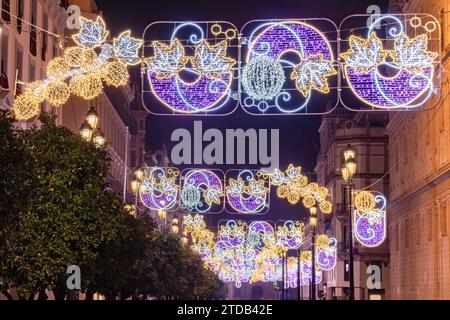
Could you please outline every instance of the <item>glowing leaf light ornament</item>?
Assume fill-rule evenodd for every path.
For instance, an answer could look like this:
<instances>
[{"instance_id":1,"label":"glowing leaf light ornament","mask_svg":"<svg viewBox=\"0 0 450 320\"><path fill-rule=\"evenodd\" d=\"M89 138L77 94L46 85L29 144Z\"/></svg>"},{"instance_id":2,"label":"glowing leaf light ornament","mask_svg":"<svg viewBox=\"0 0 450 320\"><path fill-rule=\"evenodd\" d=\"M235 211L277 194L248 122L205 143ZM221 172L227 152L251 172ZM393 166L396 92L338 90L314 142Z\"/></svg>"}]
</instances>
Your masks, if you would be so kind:
<instances>
[{"instance_id":1,"label":"glowing leaf light ornament","mask_svg":"<svg viewBox=\"0 0 450 320\"><path fill-rule=\"evenodd\" d=\"M377 247L384 243L387 235L387 219L386 212L387 200L381 193L364 191L356 193L355 201L354 227L356 240L364 247Z\"/></svg>"},{"instance_id":2,"label":"glowing leaf light ornament","mask_svg":"<svg viewBox=\"0 0 450 320\"><path fill-rule=\"evenodd\" d=\"M146 59L146 66L147 78L151 92L161 104L175 113L186 114L203 113L217 111L225 105L230 98L234 70L235 60L227 55L229 43L232 39L228 37L224 40L213 43L206 39L202 27L195 23L182 23L175 28L169 41L162 42L158 41L152 41L153 55ZM180 30L186 28L192 28L200 34L193 34L186 40L180 40L176 35L181 35ZM195 48L192 56L186 56L186 48ZM189 74L194 79L190 81L185 80L180 74ZM213 24L213 30L217 31Z\"/></svg>"},{"instance_id":3,"label":"glowing leaf light ornament","mask_svg":"<svg viewBox=\"0 0 450 320\"><path fill-rule=\"evenodd\" d=\"M261 214L268 209L268 204L269 190L264 179L258 179L258 175L249 170L244 170L238 174L237 179L229 178L228 184L225 188L225 192L228 203L233 211L236 213L245 214Z\"/></svg>"},{"instance_id":4,"label":"glowing leaf light ornament","mask_svg":"<svg viewBox=\"0 0 450 320\"><path fill-rule=\"evenodd\" d=\"M405 32L405 27L399 17L388 15L375 19L369 28L366 38L352 35L348 38L349 50L340 55L344 62L344 74L352 92L362 101L373 108L386 110L393 109L410 109L422 106L429 100L434 91L435 59L439 55L435 52L428 51L428 33L421 34L411 39ZM374 30L376 25L385 19L393 20L395 27L390 26L388 34L393 44L393 50L387 50L383 49L383 43ZM419 32L417 25L410 20L411 25L414 29L414 35ZM381 68L390 71L389 76L380 73ZM429 21L428 24L432 24L436 29L436 21ZM430 32L430 27L426 25L425 32ZM415 17L420 22L421 18Z\"/></svg>"},{"instance_id":5,"label":"glowing leaf light ornament","mask_svg":"<svg viewBox=\"0 0 450 320\"><path fill-rule=\"evenodd\" d=\"M125 31L113 40L113 45L106 43L108 32L101 16L94 21L81 17L81 30L72 37L77 46L65 49L63 56L54 58L47 64L46 75L45 79L28 84L24 93L16 98L13 108L16 119L21 120L28 120L39 114L40 110L39 104L46 100L53 106L60 106L66 103L72 93L89 101L100 95L103 89L103 81L108 85L119 87L127 84L129 76L127 66L136 64L140 62L138 52L143 42L130 36L130 31Z\"/></svg>"},{"instance_id":6,"label":"glowing leaf light ornament","mask_svg":"<svg viewBox=\"0 0 450 320\"><path fill-rule=\"evenodd\" d=\"M152 167L145 169L141 184L139 187L139 196L143 204L150 209L155 210L162 210L167 211L172 210L176 210L178 206L179 183L178 181L180 173L177 168L166 168Z\"/></svg>"}]
</instances>

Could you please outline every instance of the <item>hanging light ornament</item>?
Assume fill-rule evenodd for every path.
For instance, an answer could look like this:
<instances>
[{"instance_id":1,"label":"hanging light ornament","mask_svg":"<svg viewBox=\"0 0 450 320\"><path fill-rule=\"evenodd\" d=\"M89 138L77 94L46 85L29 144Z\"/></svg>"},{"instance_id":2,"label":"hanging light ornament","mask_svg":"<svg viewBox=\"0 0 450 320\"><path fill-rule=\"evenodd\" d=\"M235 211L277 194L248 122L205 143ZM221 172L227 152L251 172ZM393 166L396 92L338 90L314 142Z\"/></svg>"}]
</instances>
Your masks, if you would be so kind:
<instances>
[{"instance_id":1,"label":"hanging light ornament","mask_svg":"<svg viewBox=\"0 0 450 320\"><path fill-rule=\"evenodd\" d=\"M103 79L107 85L115 87L119 87L127 84L129 79L129 74L128 76L126 65L120 62L111 62L106 65L105 70L103 74Z\"/></svg>"},{"instance_id":2,"label":"hanging light ornament","mask_svg":"<svg viewBox=\"0 0 450 320\"><path fill-rule=\"evenodd\" d=\"M319 208L322 213L326 214L330 214L332 211L332 203L329 201L325 200L319 204Z\"/></svg>"},{"instance_id":3,"label":"hanging light ornament","mask_svg":"<svg viewBox=\"0 0 450 320\"><path fill-rule=\"evenodd\" d=\"M78 75L72 78L70 82L70 91L74 94L84 99L88 100L92 100L98 96L102 93L103 87L102 81L100 75L93 73L95 74L82 75Z\"/></svg>"},{"instance_id":4,"label":"hanging light ornament","mask_svg":"<svg viewBox=\"0 0 450 320\"><path fill-rule=\"evenodd\" d=\"M60 57L56 57L49 61L46 68L46 73L47 77L52 77L56 79L64 77L65 74L70 70L70 66L69 65L64 58Z\"/></svg>"},{"instance_id":5,"label":"hanging light ornament","mask_svg":"<svg viewBox=\"0 0 450 320\"><path fill-rule=\"evenodd\" d=\"M100 95L103 89L103 80L109 85L117 87L126 84L129 76L126 66L138 64L140 60L138 53L143 41L131 37L129 31L121 33L118 37L113 39L113 44L105 43L108 33L103 20L99 17L93 21L81 17L81 30L72 37L77 45L66 49L62 57L57 57L49 61L46 70L46 78L42 81L34 82L27 87L23 94L16 98L13 107L17 120L27 120L37 115L40 111L39 104L47 99L50 104L57 106L64 104L69 98L71 93L90 101Z\"/></svg>"},{"instance_id":6,"label":"hanging light ornament","mask_svg":"<svg viewBox=\"0 0 450 320\"><path fill-rule=\"evenodd\" d=\"M376 207L375 197L371 192L363 191L362 192L358 192L355 198L355 206L358 211L363 212L369 212Z\"/></svg>"},{"instance_id":7,"label":"hanging light ornament","mask_svg":"<svg viewBox=\"0 0 450 320\"><path fill-rule=\"evenodd\" d=\"M39 104L28 95L21 95L16 98L14 102L13 109L14 114L16 119L19 120L27 120L32 118L39 114L40 110L40 108Z\"/></svg>"},{"instance_id":8,"label":"hanging light ornament","mask_svg":"<svg viewBox=\"0 0 450 320\"><path fill-rule=\"evenodd\" d=\"M281 91L285 81L285 75L282 67L280 63L267 56L258 56L250 61L243 69L242 78L242 84L247 94L257 100L273 100Z\"/></svg>"},{"instance_id":9,"label":"hanging light ornament","mask_svg":"<svg viewBox=\"0 0 450 320\"><path fill-rule=\"evenodd\" d=\"M67 102L70 96L70 92L69 87L65 82L61 81L51 82L46 88L45 91L46 98L50 104L56 107L60 106Z\"/></svg>"}]
</instances>

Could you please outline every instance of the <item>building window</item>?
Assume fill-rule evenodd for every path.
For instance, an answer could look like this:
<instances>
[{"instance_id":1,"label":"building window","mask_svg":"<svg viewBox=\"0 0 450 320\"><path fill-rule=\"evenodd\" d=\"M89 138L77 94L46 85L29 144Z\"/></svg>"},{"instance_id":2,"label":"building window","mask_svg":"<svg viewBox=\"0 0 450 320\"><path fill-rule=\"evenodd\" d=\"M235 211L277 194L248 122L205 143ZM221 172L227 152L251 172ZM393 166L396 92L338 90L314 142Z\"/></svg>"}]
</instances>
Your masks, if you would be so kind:
<instances>
[{"instance_id":1,"label":"building window","mask_svg":"<svg viewBox=\"0 0 450 320\"><path fill-rule=\"evenodd\" d=\"M48 41L48 34L45 32L43 32L42 35L42 46L41 57L44 62L46 60L46 56ZM45 12L44 17L43 27L46 31L48 28L48 14L46 13Z\"/></svg>"},{"instance_id":2,"label":"building window","mask_svg":"<svg viewBox=\"0 0 450 320\"><path fill-rule=\"evenodd\" d=\"M1 58L1 73L0 84L1 88L5 89L9 89L8 74L7 66L8 48L9 36L7 32L3 31L2 37Z\"/></svg>"},{"instance_id":3,"label":"building window","mask_svg":"<svg viewBox=\"0 0 450 320\"><path fill-rule=\"evenodd\" d=\"M22 30L22 20L24 17L24 4L23 0L18 0L17 5L17 17L18 15L17 22L17 29L19 33L20 34Z\"/></svg>"},{"instance_id":4,"label":"building window","mask_svg":"<svg viewBox=\"0 0 450 320\"><path fill-rule=\"evenodd\" d=\"M9 22L11 21L10 12L10 0L2 0L2 19L7 22Z\"/></svg>"},{"instance_id":5,"label":"building window","mask_svg":"<svg viewBox=\"0 0 450 320\"><path fill-rule=\"evenodd\" d=\"M17 43L16 44L16 63L17 75L17 79L18 81L22 81L23 79L23 50L22 46ZM21 93L21 89L19 85L17 85L17 93Z\"/></svg>"},{"instance_id":6,"label":"building window","mask_svg":"<svg viewBox=\"0 0 450 320\"><path fill-rule=\"evenodd\" d=\"M37 52L37 35L36 28L33 26L37 24L36 17L37 11L37 1L32 1L31 19L30 38L30 51L33 56L36 56Z\"/></svg>"}]
</instances>

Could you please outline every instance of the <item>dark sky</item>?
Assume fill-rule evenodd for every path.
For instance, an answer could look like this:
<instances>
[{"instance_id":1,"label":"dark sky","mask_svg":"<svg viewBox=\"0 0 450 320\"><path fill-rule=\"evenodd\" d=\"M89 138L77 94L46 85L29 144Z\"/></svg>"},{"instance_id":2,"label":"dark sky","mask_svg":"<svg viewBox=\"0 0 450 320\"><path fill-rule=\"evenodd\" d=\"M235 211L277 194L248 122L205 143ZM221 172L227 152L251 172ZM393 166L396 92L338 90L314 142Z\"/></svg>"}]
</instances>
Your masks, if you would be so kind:
<instances>
[{"instance_id":1,"label":"dark sky","mask_svg":"<svg viewBox=\"0 0 450 320\"><path fill-rule=\"evenodd\" d=\"M104 0L97 0L98 7L102 10L107 24L115 35L125 29L131 28L134 35L140 37L147 25L155 21L166 20L170 21L177 20L185 21L200 20L221 20L230 21L240 29L247 21L258 19L293 18L306 18L321 17L331 19L338 25L342 19L351 14L364 14L369 5L380 5L382 12L386 12L388 0L289 0L255 1L243 0L239 1L229 0L176 1L172 0L124 0L120 1ZM173 130L180 127L193 128L193 120L202 120L204 129L211 128L225 129L248 128L280 128L280 165L282 169L290 163L300 165L308 172L313 171L319 147L319 141L317 132L320 122L320 116L251 116L238 108L233 115L222 117L170 117L149 115L147 122L148 135L147 142L150 147L156 147L165 142L171 149L170 136ZM279 200L273 199L271 210L263 219L272 220L289 218L293 219L304 213L300 206L292 207ZM222 214L220 218L229 219L230 215ZM238 165L233 169L239 169Z\"/></svg>"}]
</instances>

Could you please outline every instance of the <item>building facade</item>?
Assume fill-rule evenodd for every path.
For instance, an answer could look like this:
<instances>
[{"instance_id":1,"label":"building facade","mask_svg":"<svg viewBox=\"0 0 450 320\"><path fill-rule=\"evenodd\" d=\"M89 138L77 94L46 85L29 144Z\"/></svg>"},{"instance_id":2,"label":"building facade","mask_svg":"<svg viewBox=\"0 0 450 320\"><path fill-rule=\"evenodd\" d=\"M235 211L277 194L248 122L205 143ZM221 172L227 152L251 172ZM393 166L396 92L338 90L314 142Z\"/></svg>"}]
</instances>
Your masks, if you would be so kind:
<instances>
[{"instance_id":1,"label":"building facade","mask_svg":"<svg viewBox=\"0 0 450 320\"><path fill-rule=\"evenodd\" d=\"M45 73L45 68L48 61L61 53L64 33L67 17L67 13L63 2L59 0L1 0L0 28L1 27L0 40L1 77L0 82L0 108L11 109L14 101L14 97L22 91L24 82L30 82L41 79ZM53 108L47 103L43 103L41 108L58 116L58 124L60 124L61 108ZM30 123L22 122L18 124L24 128L30 127ZM50 33L42 31L47 29Z\"/></svg>"},{"instance_id":2,"label":"building facade","mask_svg":"<svg viewBox=\"0 0 450 320\"><path fill-rule=\"evenodd\" d=\"M338 107L335 111L323 117L319 130L321 147L315 171L317 175L317 182L329 188L334 206L332 216L319 215L317 234L324 233L337 239L337 265L333 270L323 272L323 280L318 289L318 297L325 299L348 299L349 291L349 215L343 203L344 182L338 169L343 167L343 150L350 144L357 151L357 170L352 182L355 190L362 189L372 185L370 191L378 191L388 197L388 176L384 176L388 170L388 155L387 151L388 141L386 130L387 119L385 115L362 113L355 114ZM375 248L364 248L354 239L355 300L379 299L387 299L389 295L389 242L387 238L381 247ZM381 273L381 285L377 288L368 288L367 279L372 274L368 273L369 266L379 266ZM304 292L308 297L308 291L304 288Z\"/></svg>"},{"instance_id":3,"label":"building facade","mask_svg":"<svg viewBox=\"0 0 450 320\"><path fill-rule=\"evenodd\" d=\"M450 299L450 215L449 211L450 189L450 92L448 72L443 72L441 98L435 96L430 103L437 106L427 111L392 114L388 127L389 140L390 186L390 194L388 214L391 218L390 222L391 284L391 299ZM450 70L450 2L446 0L397 0L390 3L392 11L408 13L423 12L434 15L441 22L442 38L442 62L444 70Z\"/></svg>"}]
</instances>

